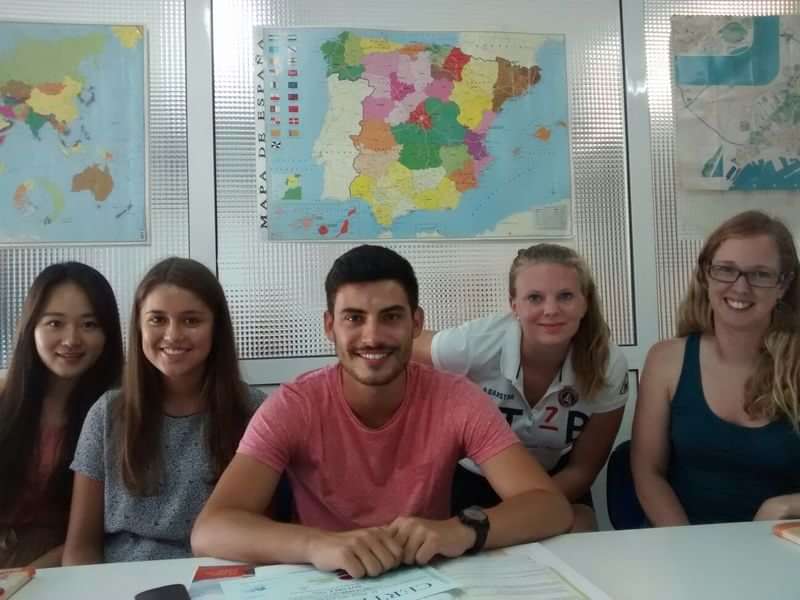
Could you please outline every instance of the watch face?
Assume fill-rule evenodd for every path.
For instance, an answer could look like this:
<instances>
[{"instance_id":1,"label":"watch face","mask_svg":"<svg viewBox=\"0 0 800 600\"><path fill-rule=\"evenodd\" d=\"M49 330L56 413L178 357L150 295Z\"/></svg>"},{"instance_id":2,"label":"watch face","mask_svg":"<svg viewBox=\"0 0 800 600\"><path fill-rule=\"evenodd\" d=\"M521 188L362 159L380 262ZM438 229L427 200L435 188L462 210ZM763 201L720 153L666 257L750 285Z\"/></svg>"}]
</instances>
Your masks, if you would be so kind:
<instances>
[{"instance_id":1,"label":"watch face","mask_svg":"<svg viewBox=\"0 0 800 600\"><path fill-rule=\"evenodd\" d=\"M464 516L469 519L478 522L482 522L487 520L486 514L478 507L472 507L466 508L462 511Z\"/></svg>"}]
</instances>

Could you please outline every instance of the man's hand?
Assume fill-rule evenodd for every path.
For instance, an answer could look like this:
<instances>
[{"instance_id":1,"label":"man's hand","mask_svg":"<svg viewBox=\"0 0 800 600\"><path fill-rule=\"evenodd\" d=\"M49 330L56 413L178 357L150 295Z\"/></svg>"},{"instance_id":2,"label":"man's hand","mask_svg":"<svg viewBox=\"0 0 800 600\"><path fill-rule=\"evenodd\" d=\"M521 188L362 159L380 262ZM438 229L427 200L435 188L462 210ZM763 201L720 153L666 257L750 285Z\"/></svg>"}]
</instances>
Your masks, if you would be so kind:
<instances>
[{"instance_id":1,"label":"man's hand","mask_svg":"<svg viewBox=\"0 0 800 600\"><path fill-rule=\"evenodd\" d=\"M403 547L393 536L387 528L374 527L337 533L321 532L310 541L308 551L309 561L319 570L326 571L345 570L352 578L360 578L366 576L376 576L400 565L403 558Z\"/></svg>"},{"instance_id":2,"label":"man's hand","mask_svg":"<svg viewBox=\"0 0 800 600\"><path fill-rule=\"evenodd\" d=\"M476 534L472 529L464 525L456 518L441 521L412 517L397 517L387 528L397 542L403 547L402 560L406 565L416 564L425 565L434 557L439 554L448 557L459 557L474 544Z\"/></svg>"}]
</instances>

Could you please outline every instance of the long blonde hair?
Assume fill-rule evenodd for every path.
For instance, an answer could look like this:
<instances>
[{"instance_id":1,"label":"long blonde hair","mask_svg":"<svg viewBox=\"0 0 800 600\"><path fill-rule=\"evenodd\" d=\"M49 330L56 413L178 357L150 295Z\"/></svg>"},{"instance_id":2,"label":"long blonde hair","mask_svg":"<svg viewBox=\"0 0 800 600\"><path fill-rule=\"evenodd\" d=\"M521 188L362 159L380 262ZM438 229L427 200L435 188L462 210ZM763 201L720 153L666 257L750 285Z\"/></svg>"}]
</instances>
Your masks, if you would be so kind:
<instances>
[{"instance_id":1,"label":"long blonde hair","mask_svg":"<svg viewBox=\"0 0 800 600\"><path fill-rule=\"evenodd\" d=\"M800 424L800 403L797 398L800 393L800 286L798 282L799 261L796 247L791 233L781 221L759 211L746 211L727 220L709 236L700 252L688 290L679 308L678 316L677 337L684 337L690 334L710 333L714 331L713 313L709 302L707 270L721 244L731 238L747 238L766 235L774 241L778 250L781 275L781 285L786 291L774 310L771 322L763 340L763 345L755 371L745 387L745 410L749 415L766 417L772 420L784 417L797 429Z\"/></svg>"},{"instance_id":2,"label":"long blonde hair","mask_svg":"<svg viewBox=\"0 0 800 600\"><path fill-rule=\"evenodd\" d=\"M540 243L519 251L511 266L509 274L509 293L512 300L516 295L516 279L520 270L532 264L546 263L563 265L575 269L581 291L586 300L587 310L572 341L572 364L576 377L578 392L585 398L590 399L599 392L607 383L606 374L609 358L609 328L603 315L597 289L590 270L583 258L570 248L552 243Z\"/></svg>"}]
</instances>

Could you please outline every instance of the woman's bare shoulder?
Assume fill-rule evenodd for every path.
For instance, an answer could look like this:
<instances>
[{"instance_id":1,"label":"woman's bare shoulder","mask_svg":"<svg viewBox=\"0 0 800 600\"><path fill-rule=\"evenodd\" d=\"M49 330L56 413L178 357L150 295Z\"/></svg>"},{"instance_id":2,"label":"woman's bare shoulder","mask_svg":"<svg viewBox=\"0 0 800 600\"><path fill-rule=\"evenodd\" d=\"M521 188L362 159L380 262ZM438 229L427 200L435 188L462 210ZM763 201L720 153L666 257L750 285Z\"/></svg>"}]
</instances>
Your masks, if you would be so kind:
<instances>
[{"instance_id":1,"label":"woman's bare shoulder","mask_svg":"<svg viewBox=\"0 0 800 600\"><path fill-rule=\"evenodd\" d=\"M643 373L650 379L660 381L671 389L676 382L681 370L686 342L686 338L670 338L658 342L652 346L648 352Z\"/></svg>"},{"instance_id":2,"label":"woman's bare shoulder","mask_svg":"<svg viewBox=\"0 0 800 600\"><path fill-rule=\"evenodd\" d=\"M651 356L660 360L667 360L682 359L686 342L685 336L680 338L669 338L655 343L650 349L648 353L648 358Z\"/></svg>"}]
</instances>

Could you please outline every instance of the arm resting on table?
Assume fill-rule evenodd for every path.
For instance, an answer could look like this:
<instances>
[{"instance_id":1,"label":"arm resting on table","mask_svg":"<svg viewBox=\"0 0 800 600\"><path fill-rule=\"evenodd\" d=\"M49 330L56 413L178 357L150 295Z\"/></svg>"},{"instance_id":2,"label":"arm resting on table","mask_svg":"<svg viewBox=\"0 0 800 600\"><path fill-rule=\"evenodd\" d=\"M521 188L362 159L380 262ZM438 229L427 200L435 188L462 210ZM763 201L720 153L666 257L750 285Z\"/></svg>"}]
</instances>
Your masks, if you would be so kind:
<instances>
[{"instance_id":1,"label":"arm resting on table","mask_svg":"<svg viewBox=\"0 0 800 600\"><path fill-rule=\"evenodd\" d=\"M673 339L656 343L648 353L641 378L633 425L631 463L636 493L648 519L653 526L689 525L687 514L666 477L669 457L669 439L670 405L679 371L685 342L681 339Z\"/></svg>"},{"instance_id":2,"label":"arm resting on table","mask_svg":"<svg viewBox=\"0 0 800 600\"><path fill-rule=\"evenodd\" d=\"M515 444L480 465L483 473L495 491L503 499L499 505L485 511L490 520L490 529L486 544L487 549L534 541L566 532L572 525L573 513L568 501L551 478L521 444Z\"/></svg>"},{"instance_id":3,"label":"arm resting on table","mask_svg":"<svg viewBox=\"0 0 800 600\"><path fill-rule=\"evenodd\" d=\"M46 552L30 563L30 567L37 569L44 568L58 567L62 566L62 559L64 548L64 544L60 544Z\"/></svg>"},{"instance_id":4,"label":"arm resting on table","mask_svg":"<svg viewBox=\"0 0 800 600\"><path fill-rule=\"evenodd\" d=\"M62 561L64 566L101 563L104 561L104 482L95 480L79 473L75 473L72 501L66 542L65 542Z\"/></svg>"},{"instance_id":5,"label":"arm resting on table","mask_svg":"<svg viewBox=\"0 0 800 600\"><path fill-rule=\"evenodd\" d=\"M796 518L800 518L800 493L772 497L764 501L755 516L753 520L776 520Z\"/></svg>"},{"instance_id":6,"label":"arm resting on table","mask_svg":"<svg viewBox=\"0 0 800 600\"><path fill-rule=\"evenodd\" d=\"M318 531L305 527L277 522L264 515L279 483L280 474L252 457L238 453L223 474L195 523L191 536L193 553L198 556L208 555L220 558L258 563L282 562L307 563L308 547Z\"/></svg>"},{"instance_id":7,"label":"arm resting on table","mask_svg":"<svg viewBox=\"0 0 800 600\"><path fill-rule=\"evenodd\" d=\"M264 515L274 495L280 476L274 469L244 454L237 454L224 473L196 522L191 536L192 548L195 555L209 555L221 558L256 563L309 563L321 570L345 569L352 577L374 576L399 566L404 551L384 526L341 532L327 532L315 528L277 522Z\"/></svg>"}]
</instances>

